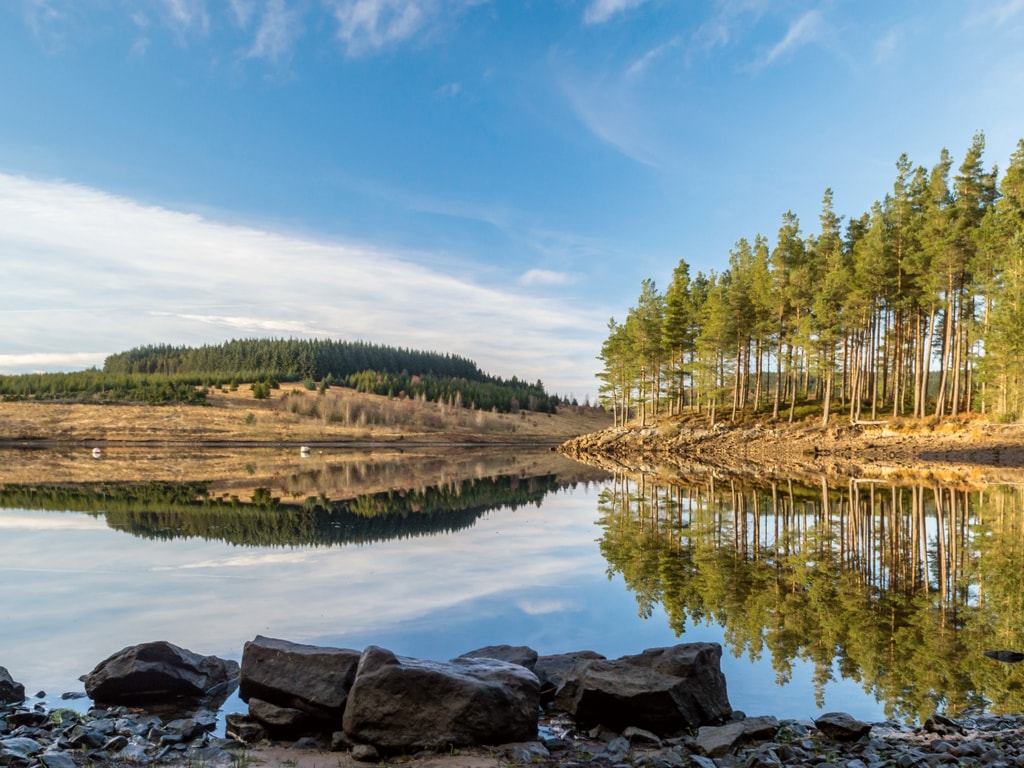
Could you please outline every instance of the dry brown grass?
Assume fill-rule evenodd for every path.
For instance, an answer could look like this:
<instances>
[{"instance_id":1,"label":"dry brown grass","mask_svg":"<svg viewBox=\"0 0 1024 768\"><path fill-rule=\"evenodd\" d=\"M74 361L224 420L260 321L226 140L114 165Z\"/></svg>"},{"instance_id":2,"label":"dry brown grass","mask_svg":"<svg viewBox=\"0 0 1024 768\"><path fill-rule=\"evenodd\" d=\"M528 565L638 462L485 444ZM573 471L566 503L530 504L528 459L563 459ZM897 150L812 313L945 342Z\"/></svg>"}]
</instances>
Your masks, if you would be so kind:
<instances>
[{"instance_id":1,"label":"dry brown grass","mask_svg":"<svg viewBox=\"0 0 1024 768\"><path fill-rule=\"evenodd\" d=\"M404 399L393 399L333 387L322 395L295 385L283 385L266 400L255 400L248 385L235 392L211 391L208 406L91 405L26 402L0 402L0 441L49 441L83 443L138 442L210 443L225 442L382 442L395 441L443 443L464 442L557 442L610 425L610 416L597 410L565 408L553 415L524 412L517 414L497 414Z\"/></svg>"}]
</instances>

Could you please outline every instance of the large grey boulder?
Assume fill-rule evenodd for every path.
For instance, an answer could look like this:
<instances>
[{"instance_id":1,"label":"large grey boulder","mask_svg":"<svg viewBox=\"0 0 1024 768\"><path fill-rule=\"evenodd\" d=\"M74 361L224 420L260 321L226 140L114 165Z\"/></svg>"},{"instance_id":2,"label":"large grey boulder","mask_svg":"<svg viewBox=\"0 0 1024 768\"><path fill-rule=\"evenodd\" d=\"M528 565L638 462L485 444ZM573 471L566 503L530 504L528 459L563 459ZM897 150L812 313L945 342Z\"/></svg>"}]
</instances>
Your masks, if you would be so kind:
<instances>
[{"instance_id":1,"label":"large grey boulder","mask_svg":"<svg viewBox=\"0 0 1024 768\"><path fill-rule=\"evenodd\" d=\"M438 662L397 656L385 649L370 645L362 654L343 718L344 731L351 739L389 750L452 745L497 744L533 740L537 733L539 706L539 683L534 673L519 665L487 658L456 659L449 662Z\"/></svg>"},{"instance_id":2,"label":"large grey boulder","mask_svg":"<svg viewBox=\"0 0 1024 768\"><path fill-rule=\"evenodd\" d=\"M354 681L361 653L355 650L299 644L284 640L258 636L244 645L239 684L239 696L244 702L256 698L280 707L302 711L313 718L333 727L327 730L339 730L349 691Z\"/></svg>"},{"instance_id":3,"label":"large grey boulder","mask_svg":"<svg viewBox=\"0 0 1024 768\"><path fill-rule=\"evenodd\" d=\"M95 701L107 704L145 704L186 698L206 701L225 697L237 684L239 669L237 662L198 654L165 641L157 641L124 648L101 662L83 678L87 695Z\"/></svg>"},{"instance_id":4,"label":"large grey boulder","mask_svg":"<svg viewBox=\"0 0 1024 768\"><path fill-rule=\"evenodd\" d=\"M542 704L547 704L552 702L558 689L562 686L566 677L573 669L578 661L585 660L605 660L606 656L590 650L582 650L566 653L540 656L535 663L533 670L540 680L541 686L541 698Z\"/></svg>"},{"instance_id":5,"label":"large grey boulder","mask_svg":"<svg viewBox=\"0 0 1024 768\"><path fill-rule=\"evenodd\" d=\"M731 716L732 710L728 700L725 678L720 669L721 646L716 643L692 643L663 648L649 649L640 654L613 660L578 660L567 674L555 695L555 706L573 716L577 723L586 726L600 724L619 731L631 725L665 735L701 726L720 724Z\"/></svg>"},{"instance_id":6,"label":"large grey boulder","mask_svg":"<svg viewBox=\"0 0 1024 768\"><path fill-rule=\"evenodd\" d=\"M0 666L0 704L8 704L19 703L25 699L25 692L24 685L13 680L8 670L4 667Z\"/></svg>"}]
</instances>

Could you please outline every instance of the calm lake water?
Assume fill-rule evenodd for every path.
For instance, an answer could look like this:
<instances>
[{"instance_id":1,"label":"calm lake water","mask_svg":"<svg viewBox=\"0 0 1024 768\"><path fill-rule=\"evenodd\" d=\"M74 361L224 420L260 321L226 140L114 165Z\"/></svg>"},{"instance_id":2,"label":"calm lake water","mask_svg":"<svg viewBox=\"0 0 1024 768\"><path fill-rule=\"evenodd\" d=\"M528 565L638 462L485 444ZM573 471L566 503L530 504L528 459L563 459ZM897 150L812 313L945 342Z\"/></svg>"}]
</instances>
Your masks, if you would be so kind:
<instances>
[{"instance_id":1,"label":"calm lake water","mask_svg":"<svg viewBox=\"0 0 1024 768\"><path fill-rule=\"evenodd\" d=\"M747 713L806 718L837 709L868 720L913 719L979 705L1021 712L1022 670L985 659L985 648L1024 647L1024 546L1020 488L972 490L873 484L739 484L706 477L666 482L613 476L572 464L548 451L464 452L446 463L423 451L384 457L327 449L302 466L288 449L191 456L188 471L178 471L173 454L137 456L126 449L108 466L116 481L103 482L103 462L91 465L87 482L62 482L83 473L39 455L39 471L0 485L0 665L55 707L64 691L82 691L78 677L127 644L163 639L201 653L240 660L243 644L258 634L306 643L357 648L376 643L404 655L442 660L489 644L529 645L542 654L591 649L612 657L685 641L719 641L731 704ZM160 482L128 482L133 461ZM226 709L245 708L233 698Z\"/></svg>"}]
</instances>

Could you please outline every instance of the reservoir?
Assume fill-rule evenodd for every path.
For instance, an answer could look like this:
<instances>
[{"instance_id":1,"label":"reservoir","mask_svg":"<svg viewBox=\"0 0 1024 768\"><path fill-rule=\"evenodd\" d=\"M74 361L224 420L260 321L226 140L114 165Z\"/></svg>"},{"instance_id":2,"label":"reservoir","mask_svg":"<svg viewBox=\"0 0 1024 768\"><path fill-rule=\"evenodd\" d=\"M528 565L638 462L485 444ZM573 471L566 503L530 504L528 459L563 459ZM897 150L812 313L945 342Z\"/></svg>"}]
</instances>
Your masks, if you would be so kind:
<instances>
[{"instance_id":1,"label":"reservoir","mask_svg":"<svg viewBox=\"0 0 1024 768\"><path fill-rule=\"evenodd\" d=\"M199 653L240 660L244 643L258 635L359 650L373 643L407 656L443 660L490 644L528 645L543 655L589 649L611 658L680 642L718 641L732 706L748 714L807 719L832 710L867 720L921 720L936 711L1023 711L1021 670L983 657L988 648L1024 648L1024 552L1019 487L965 488L828 479L756 483L717 476L674 478L608 473L566 460L547 448L314 448L306 455L291 447L251 449L111 448L94 457L89 449L4 451L9 471L0 489L0 664L50 707L67 706L61 695L84 690L78 678L116 650L140 642L166 640ZM227 712L246 706L232 697Z\"/></svg>"}]
</instances>

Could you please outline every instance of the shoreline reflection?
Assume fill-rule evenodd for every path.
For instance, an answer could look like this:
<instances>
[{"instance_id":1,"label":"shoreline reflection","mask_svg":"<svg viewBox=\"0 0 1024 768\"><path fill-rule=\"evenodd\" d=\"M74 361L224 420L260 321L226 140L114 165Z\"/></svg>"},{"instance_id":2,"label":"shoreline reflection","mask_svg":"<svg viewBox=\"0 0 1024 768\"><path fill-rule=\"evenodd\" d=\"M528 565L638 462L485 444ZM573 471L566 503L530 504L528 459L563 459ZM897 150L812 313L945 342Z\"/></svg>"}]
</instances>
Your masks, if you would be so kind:
<instances>
[{"instance_id":1,"label":"shoreline reflection","mask_svg":"<svg viewBox=\"0 0 1024 768\"><path fill-rule=\"evenodd\" d=\"M609 574L621 574L644 616L660 605L675 633L684 635L688 622L722 624L729 653L757 660L768 654L780 685L791 679L794 661L813 663L815 697L820 707L826 685L840 678L853 681L885 706L886 717L923 720L939 710L954 715L979 706L998 713L1024 712L1024 671L995 663L982 654L990 648L1024 648L1024 487L1000 486L977 490L931 484L899 485L857 480L832 486L823 478L818 488L787 482L753 483L711 478L687 481L619 474L599 496L600 549L609 563Z\"/></svg>"}]
</instances>

